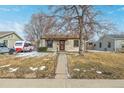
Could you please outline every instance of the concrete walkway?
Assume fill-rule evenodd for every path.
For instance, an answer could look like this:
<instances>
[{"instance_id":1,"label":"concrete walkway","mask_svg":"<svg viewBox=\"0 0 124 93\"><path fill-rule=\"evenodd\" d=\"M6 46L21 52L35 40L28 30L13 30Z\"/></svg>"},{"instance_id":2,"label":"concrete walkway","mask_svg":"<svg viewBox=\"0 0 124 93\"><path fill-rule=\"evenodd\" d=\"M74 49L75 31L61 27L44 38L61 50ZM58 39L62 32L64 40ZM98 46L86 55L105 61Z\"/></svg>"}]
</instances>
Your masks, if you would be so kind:
<instances>
[{"instance_id":1,"label":"concrete walkway","mask_svg":"<svg viewBox=\"0 0 124 93\"><path fill-rule=\"evenodd\" d=\"M59 53L57 66L56 70L56 74L55 79L67 79L68 77L67 63L67 57L65 53Z\"/></svg>"},{"instance_id":2,"label":"concrete walkway","mask_svg":"<svg viewBox=\"0 0 124 93\"><path fill-rule=\"evenodd\" d=\"M77 79L0 79L0 88L124 88L124 80L93 80Z\"/></svg>"}]
</instances>

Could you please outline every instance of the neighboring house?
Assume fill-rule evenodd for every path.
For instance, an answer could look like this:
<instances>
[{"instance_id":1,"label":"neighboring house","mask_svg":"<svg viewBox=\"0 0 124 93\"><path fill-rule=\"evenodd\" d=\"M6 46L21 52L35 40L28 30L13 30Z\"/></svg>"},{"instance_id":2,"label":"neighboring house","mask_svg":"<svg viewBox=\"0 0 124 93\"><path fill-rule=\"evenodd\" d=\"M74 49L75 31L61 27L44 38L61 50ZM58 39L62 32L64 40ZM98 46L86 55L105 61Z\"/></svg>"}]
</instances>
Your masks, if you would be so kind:
<instances>
[{"instance_id":1,"label":"neighboring house","mask_svg":"<svg viewBox=\"0 0 124 93\"><path fill-rule=\"evenodd\" d=\"M115 51L116 52L120 49L124 48L124 35L105 35L99 39L95 44L95 48L96 50L105 51Z\"/></svg>"},{"instance_id":2,"label":"neighboring house","mask_svg":"<svg viewBox=\"0 0 124 93\"><path fill-rule=\"evenodd\" d=\"M47 47L48 49L48 51L79 51L79 35L74 34L76 35L64 35L60 34L58 35L44 35L41 39L41 47Z\"/></svg>"},{"instance_id":3,"label":"neighboring house","mask_svg":"<svg viewBox=\"0 0 124 93\"><path fill-rule=\"evenodd\" d=\"M5 32L0 31L0 41L1 43L5 43L6 46L10 48L13 48L15 41L22 40L23 40L21 37L14 32L11 31Z\"/></svg>"}]
</instances>

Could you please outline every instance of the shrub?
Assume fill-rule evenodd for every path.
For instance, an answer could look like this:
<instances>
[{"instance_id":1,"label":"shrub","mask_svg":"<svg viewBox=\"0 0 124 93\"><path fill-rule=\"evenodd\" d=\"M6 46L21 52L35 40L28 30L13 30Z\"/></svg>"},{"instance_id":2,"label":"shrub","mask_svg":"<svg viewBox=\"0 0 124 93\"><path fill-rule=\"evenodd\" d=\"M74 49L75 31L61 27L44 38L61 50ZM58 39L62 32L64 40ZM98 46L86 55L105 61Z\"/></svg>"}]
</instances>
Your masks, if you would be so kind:
<instances>
[{"instance_id":1,"label":"shrub","mask_svg":"<svg viewBox=\"0 0 124 93\"><path fill-rule=\"evenodd\" d=\"M124 48L121 48L117 50L119 51L117 52L124 53Z\"/></svg>"},{"instance_id":2,"label":"shrub","mask_svg":"<svg viewBox=\"0 0 124 93\"><path fill-rule=\"evenodd\" d=\"M38 52L46 52L47 51L47 47L39 47L38 50Z\"/></svg>"}]
</instances>

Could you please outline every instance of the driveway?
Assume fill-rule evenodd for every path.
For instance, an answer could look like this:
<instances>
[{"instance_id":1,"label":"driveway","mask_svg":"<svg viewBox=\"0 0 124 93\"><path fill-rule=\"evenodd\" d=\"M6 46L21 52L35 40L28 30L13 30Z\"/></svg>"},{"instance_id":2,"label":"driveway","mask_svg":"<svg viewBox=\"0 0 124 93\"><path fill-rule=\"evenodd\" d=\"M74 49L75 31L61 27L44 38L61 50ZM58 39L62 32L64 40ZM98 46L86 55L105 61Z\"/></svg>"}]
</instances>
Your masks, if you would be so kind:
<instances>
[{"instance_id":1,"label":"driveway","mask_svg":"<svg viewBox=\"0 0 124 93\"><path fill-rule=\"evenodd\" d=\"M18 53L17 52L16 57L23 57L27 58L34 57L41 57L45 56L49 54L55 55L55 53L42 52L32 51L33 52L28 52Z\"/></svg>"}]
</instances>

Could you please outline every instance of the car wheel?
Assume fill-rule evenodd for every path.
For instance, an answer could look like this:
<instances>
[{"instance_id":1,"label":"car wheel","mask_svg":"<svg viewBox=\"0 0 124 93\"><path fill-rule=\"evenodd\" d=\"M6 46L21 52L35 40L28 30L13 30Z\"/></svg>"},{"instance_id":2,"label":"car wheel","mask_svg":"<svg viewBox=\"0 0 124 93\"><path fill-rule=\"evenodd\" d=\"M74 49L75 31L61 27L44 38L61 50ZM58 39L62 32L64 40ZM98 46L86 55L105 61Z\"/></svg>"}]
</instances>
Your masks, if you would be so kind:
<instances>
[{"instance_id":1,"label":"car wheel","mask_svg":"<svg viewBox=\"0 0 124 93\"><path fill-rule=\"evenodd\" d=\"M15 51L12 49L11 48L9 52L10 56L12 53L13 55Z\"/></svg>"}]
</instances>

